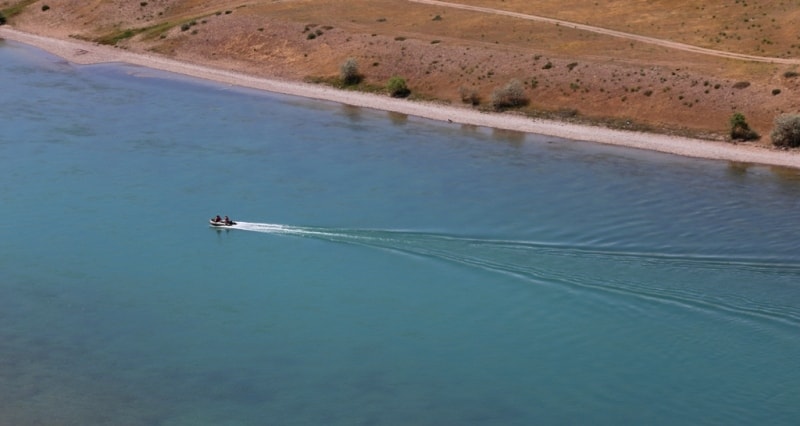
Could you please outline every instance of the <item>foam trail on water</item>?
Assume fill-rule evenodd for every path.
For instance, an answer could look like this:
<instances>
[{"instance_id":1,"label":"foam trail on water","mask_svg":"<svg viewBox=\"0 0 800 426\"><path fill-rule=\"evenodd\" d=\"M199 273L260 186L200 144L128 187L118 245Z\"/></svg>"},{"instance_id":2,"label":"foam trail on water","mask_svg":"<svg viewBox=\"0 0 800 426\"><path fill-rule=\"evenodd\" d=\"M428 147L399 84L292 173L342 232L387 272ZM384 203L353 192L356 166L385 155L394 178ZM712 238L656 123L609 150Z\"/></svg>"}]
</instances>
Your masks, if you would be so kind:
<instances>
[{"instance_id":1,"label":"foam trail on water","mask_svg":"<svg viewBox=\"0 0 800 426\"><path fill-rule=\"evenodd\" d=\"M739 295L739 290L716 283L716 276L721 273L743 279L749 274L767 274L775 277L775 282L800 281L800 263L754 257L730 257L617 250L599 247L559 244L544 242L491 239L399 230L380 230L310 227L267 223L239 222L229 229L321 239L332 242L354 244L431 258L506 274L536 283L599 293L613 297L633 297L637 299L754 320L766 321L795 327L800 325L800 306L795 306L788 300L762 299L760 293ZM687 286L665 288L660 279L663 274L685 274Z\"/></svg>"}]
</instances>

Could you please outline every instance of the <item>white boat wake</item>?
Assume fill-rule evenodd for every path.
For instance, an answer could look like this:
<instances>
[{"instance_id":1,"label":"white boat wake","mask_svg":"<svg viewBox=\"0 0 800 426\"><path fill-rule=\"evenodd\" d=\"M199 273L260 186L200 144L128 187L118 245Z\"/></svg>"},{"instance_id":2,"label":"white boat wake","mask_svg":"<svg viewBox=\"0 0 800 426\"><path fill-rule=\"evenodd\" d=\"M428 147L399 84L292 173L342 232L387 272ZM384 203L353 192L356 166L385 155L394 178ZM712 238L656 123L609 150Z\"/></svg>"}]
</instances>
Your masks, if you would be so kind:
<instances>
[{"instance_id":1,"label":"white boat wake","mask_svg":"<svg viewBox=\"0 0 800 426\"><path fill-rule=\"evenodd\" d=\"M404 254L439 260L509 275L533 283L601 293L613 297L633 297L657 303L670 304L692 309L792 326L800 326L800 306L792 306L790 301L761 298L768 292L742 295L720 282L721 277L735 276L739 280L745 280L748 275L770 275L777 286L783 286L800 281L800 264L791 260L687 254L662 253L532 241L495 239L403 230L356 229L313 227L237 221L236 225L224 228L255 232L309 238L381 249ZM686 286L665 288L660 278L666 273L685 275Z\"/></svg>"}]
</instances>

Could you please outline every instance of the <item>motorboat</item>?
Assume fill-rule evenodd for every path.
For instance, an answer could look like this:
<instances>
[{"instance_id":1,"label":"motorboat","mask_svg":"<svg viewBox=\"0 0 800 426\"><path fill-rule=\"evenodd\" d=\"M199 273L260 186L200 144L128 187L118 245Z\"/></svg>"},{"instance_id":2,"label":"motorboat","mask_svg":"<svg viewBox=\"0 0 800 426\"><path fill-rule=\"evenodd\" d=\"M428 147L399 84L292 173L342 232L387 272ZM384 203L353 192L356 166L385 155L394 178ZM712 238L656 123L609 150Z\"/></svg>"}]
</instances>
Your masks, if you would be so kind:
<instances>
[{"instance_id":1,"label":"motorboat","mask_svg":"<svg viewBox=\"0 0 800 426\"><path fill-rule=\"evenodd\" d=\"M212 227L229 227L233 226L237 224L236 222L229 219L227 220L223 219L218 221L214 219L210 219L209 222Z\"/></svg>"}]
</instances>

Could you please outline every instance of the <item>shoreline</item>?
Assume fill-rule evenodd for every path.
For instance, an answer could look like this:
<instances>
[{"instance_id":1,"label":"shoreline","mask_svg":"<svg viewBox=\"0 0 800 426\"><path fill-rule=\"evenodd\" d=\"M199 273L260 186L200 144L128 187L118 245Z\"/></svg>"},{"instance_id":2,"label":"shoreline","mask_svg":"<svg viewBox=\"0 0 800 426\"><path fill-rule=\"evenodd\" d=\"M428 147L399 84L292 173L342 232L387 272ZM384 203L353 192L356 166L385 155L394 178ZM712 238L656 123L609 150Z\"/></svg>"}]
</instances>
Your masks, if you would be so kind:
<instances>
[{"instance_id":1,"label":"shoreline","mask_svg":"<svg viewBox=\"0 0 800 426\"><path fill-rule=\"evenodd\" d=\"M68 40L45 37L16 30L4 24L0 29L0 39L6 39L33 46L60 57L70 62L83 65L120 62L232 85L288 95L334 102L348 105L398 113L441 121L557 137L571 140L598 143L646 150L681 156L800 169L800 151L786 151L719 141L711 141L650 133L626 131L526 117L507 113L485 113L470 108L393 98L383 95L339 90L327 86L259 77L171 59L155 55L143 54L72 39Z\"/></svg>"}]
</instances>

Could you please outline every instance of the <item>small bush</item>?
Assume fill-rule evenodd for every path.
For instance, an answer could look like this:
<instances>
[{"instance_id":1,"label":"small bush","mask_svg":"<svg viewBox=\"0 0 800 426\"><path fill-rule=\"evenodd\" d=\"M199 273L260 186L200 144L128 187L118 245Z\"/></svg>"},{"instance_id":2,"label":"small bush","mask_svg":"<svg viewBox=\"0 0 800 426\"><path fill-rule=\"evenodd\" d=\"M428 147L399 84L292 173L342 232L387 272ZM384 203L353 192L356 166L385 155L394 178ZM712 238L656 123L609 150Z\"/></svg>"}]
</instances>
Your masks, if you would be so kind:
<instances>
[{"instance_id":1,"label":"small bush","mask_svg":"<svg viewBox=\"0 0 800 426\"><path fill-rule=\"evenodd\" d=\"M743 114L737 112L732 115L730 119L730 138L736 140L754 140L759 138L759 135L750 128Z\"/></svg>"},{"instance_id":2,"label":"small bush","mask_svg":"<svg viewBox=\"0 0 800 426\"><path fill-rule=\"evenodd\" d=\"M50 6L45 4L41 8L42 11L46 11L50 9Z\"/></svg>"},{"instance_id":3,"label":"small bush","mask_svg":"<svg viewBox=\"0 0 800 426\"><path fill-rule=\"evenodd\" d=\"M525 94L523 84L518 80L514 79L501 88L496 89L493 93L492 98L492 104L495 109L500 110L507 108L512 108L526 105L528 103L528 99Z\"/></svg>"},{"instance_id":4,"label":"small bush","mask_svg":"<svg viewBox=\"0 0 800 426\"><path fill-rule=\"evenodd\" d=\"M343 84L348 85L352 85L357 84L361 81L362 77L359 73L358 69L358 65L357 61L353 58L349 58L340 66L340 74Z\"/></svg>"},{"instance_id":5,"label":"small bush","mask_svg":"<svg viewBox=\"0 0 800 426\"><path fill-rule=\"evenodd\" d=\"M480 104L480 98L476 89L470 89L462 87L458 89L463 103L467 103L471 105L476 106Z\"/></svg>"},{"instance_id":6,"label":"small bush","mask_svg":"<svg viewBox=\"0 0 800 426\"><path fill-rule=\"evenodd\" d=\"M744 81L740 81L742 82L738 82L733 85L733 88L738 89L742 89L746 88L750 86L750 82Z\"/></svg>"},{"instance_id":7,"label":"small bush","mask_svg":"<svg viewBox=\"0 0 800 426\"><path fill-rule=\"evenodd\" d=\"M574 62L569 64L568 63L567 67L569 71L571 71L579 64L576 62Z\"/></svg>"},{"instance_id":8,"label":"small bush","mask_svg":"<svg viewBox=\"0 0 800 426\"><path fill-rule=\"evenodd\" d=\"M800 75L800 73L799 73L795 71L788 71L783 74L783 76L786 78L794 78Z\"/></svg>"},{"instance_id":9,"label":"small bush","mask_svg":"<svg viewBox=\"0 0 800 426\"><path fill-rule=\"evenodd\" d=\"M181 25L181 31L186 31L190 29L191 27L192 26L188 23L185 23Z\"/></svg>"},{"instance_id":10,"label":"small bush","mask_svg":"<svg viewBox=\"0 0 800 426\"><path fill-rule=\"evenodd\" d=\"M542 68L543 69L548 70L546 69L550 69L554 66L553 65L552 63L548 61Z\"/></svg>"},{"instance_id":11,"label":"small bush","mask_svg":"<svg viewBox=\"0 0 800 426\"><path fill-rule=\"evenodd\" d=\"M774 89L773 89L771 93L772 93L773 96L777 95L781 93L781 89L776 89L778 88Z\"/></svg>"},{"instance_id":12,"label":"small bush","mask_svg":"<svg viewBox=\"0 0 800 426\"><path fill-rule=\"evenodd\" d=\"M308 40L312 40L316 38L318 36L315 33L311 32L307 34L307 38Z\"/></svg>"},{"instance_id":13,"label":"small bush","mask_svg":"<svg viewBox=\"0 0 800 426\"><path fill-rule=\"evenodd\" d=\"M405 80L401 77L397 76L392 76L389 80L387 84L387 89L392 97L400 98L407 97L410 93Z\"/></svg>"},{"instance_id":14,"label":"small bush","mask_svg":"<svg viewBox=\"0 0 800 426\"><path fill-rule=\"evenodd\" d=\"M781 147L800 147L800 115L796 114L782 114L776 118L773 129L771 133L771 139L774 146Z\"/></svg>"},{"instance_id":15,"label":"small bush","mask_svg":"<svg viewBox=\"0 0 800 426\"><path fill-rule=\"evenodd\" d=\"M6 18L1 12L0 14L0 25L2 25L6 24Z\"/></svg>"}]
</instances>

